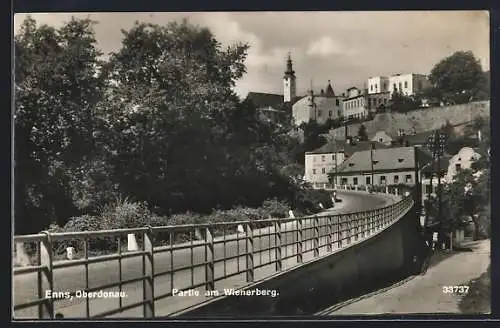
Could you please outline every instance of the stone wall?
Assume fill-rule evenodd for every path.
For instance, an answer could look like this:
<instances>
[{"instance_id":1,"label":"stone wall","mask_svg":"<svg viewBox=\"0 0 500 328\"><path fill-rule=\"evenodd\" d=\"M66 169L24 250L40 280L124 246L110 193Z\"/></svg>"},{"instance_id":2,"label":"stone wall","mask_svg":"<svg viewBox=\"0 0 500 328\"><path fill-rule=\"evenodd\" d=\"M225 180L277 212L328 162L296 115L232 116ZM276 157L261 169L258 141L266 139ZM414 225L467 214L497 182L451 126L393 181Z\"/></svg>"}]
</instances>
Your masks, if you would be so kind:
<instances>
[{"instance_id":1,"label":"stone wall","mask_svg":"<svg viewBox=\"0 0 500 328\"><path fill-rule=\"evenodd\" d=\"M385 131L390 134L397 135L398 129L402 129L408 133L414 132L418 133L436 129L440 127L448 121L453 125L459 126L474 120L476 116L490 117L490 101L481 101L466 104L450 106L436 107L417 110L405 114L401 113L382 113L375 115L374 119L363 123L369 136L373 135L379 131ZM343 140L345 137L345 128L342 127L329 131L336 139ZM351 136L356 136L361 122L348 126L348 134Z\"/></svg>"}]
</instances>

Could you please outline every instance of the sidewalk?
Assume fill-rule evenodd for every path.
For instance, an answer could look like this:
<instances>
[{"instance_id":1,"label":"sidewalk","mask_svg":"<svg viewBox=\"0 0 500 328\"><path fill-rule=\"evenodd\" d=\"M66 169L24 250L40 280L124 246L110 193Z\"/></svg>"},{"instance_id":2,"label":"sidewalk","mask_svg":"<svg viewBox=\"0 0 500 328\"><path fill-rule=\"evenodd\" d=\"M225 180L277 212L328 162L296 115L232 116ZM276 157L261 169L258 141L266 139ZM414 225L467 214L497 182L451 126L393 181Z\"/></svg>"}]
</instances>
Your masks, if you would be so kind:
<instances>
[{"instance_id":1,"label":"sidewalk","mask_svg":"<svg viewBox=\"0 0 500 328\"><path fill-rule=\"evenodd\" d=\"M471 280L476 278L486 271L490 262L490 240L469 242L461 246L470 247L473 251L463 251L457 252L434 266L429 268L426 274L412 277L403 283L396 284L391 288L374 293L370 296L363 296L357 299L345 302L346 306L336 305L322 311L317 315L351 315L374 314L399 314L460 313L458 306L462 295L443 292L443 286L464 286Z\"/></svg>"}]
</instances>

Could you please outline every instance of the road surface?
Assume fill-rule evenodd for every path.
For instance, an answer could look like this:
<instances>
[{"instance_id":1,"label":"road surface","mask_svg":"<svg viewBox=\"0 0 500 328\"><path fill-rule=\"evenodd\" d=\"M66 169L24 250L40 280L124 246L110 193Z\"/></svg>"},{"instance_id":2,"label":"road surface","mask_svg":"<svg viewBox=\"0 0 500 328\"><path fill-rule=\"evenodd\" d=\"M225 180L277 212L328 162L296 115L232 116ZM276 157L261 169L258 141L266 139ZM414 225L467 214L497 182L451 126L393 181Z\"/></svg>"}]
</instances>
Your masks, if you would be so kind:
<instances>
[{"instance_id":1,"label":"road surface","mask_svg":"<svg viewBox=\"0 0 500 328\"><path fill-rule=\"evenodd\" d=\"M472 248L473 252L459 252L429 268L426 274L413 277L401 284L397 283L395 287L390 287L367 297L361 297L358 301L350 302L345 306L341 307L335 306L322 311L317 315L328 316L376 314L427 314L440 313L445 314L460 313L458 305L462 296L457 293L442 292L444 286L464 286L471 280L476 278L486 271L491 262L490 253L490 240L476 241L463 246Z\"/></svg>"},{"instance_id":2,"label":"road surface","mask_svg":"<svg viewBox=\"0 0 500 328\"><path fill-rule=\"evenodd\" d=\"M327 210L323 213L337 214L355 212L382 207L395 200L394 195L372 194L341 191L337 196L343 200L333 209ZM204 262L205 252L204 247L196 247L193 251L186 249L174 251L172 260L169 252L159 253L154 254L155 273L160 273L169 270L173 261L173 268L181 268L190 264L192 259L194 264L200 264ZM155 277L155 296L171 292L171 288L184 289L190 286L204 281L205 268L201 266L195 269L175 273L172 281L169 275ZM85 266L80 266L54 269L54 292L65 292L85 289ZM119 269L118 260L105 262L89 264L89 288L112 283L119 281ZM37 278L35 273L19 275L14 277L14 304L23 303L37 299ZM259 232L254 232L254 266L274 260L274 251L265 249L274 246L274 237L270 236L258 237ZM86 298L74 298L70 300L59 300L54 303L55 311L63 314L68 318L81 318L86 316ZM216 244L214 248L214 260L245 253L245 240ZM137 278L142 276L142 257L135 257L121 260L122 280ZM245 268L245 257L240 255L239 262L237 258L215 264L215 279L227 273L243 272ZM160 307L168 308L164 314L180 310L184 307L201 301L187 298L177 298L174 302L169 298L155 302L156 313L161 313ZM125 285L122 290L126 292L127 297L122 299L122 306L143 300L142 287L142 281ZM90 316L94 315L105 311L119 307L119 299L92 299L90 303ZM240 287L246 284L244 273L233 277L216 282L216 287ZM285 231L293 228L291 222L282 224L282 243L292 243L296 238L295 233ZM15 318L33 318L37 316L36 307L15 311ZM257 280L273 273L268 270L275 265L262 268L261 272L257 269L255 274ZM141 316L141 307L137 307L118 316ZM283 247L282 256L292 255L295 245ZM283 262L285 267L294 266L295 257ZM311 237L312 229L304 231L304 238ZM312 242L306 242L304 246L306 250L312 249ZM262 228L262 233L273 232L273 228ZM119 291L117 287L103 291ZM326 228L322 228L320 234L326 233ZM327 238L322 238L320 244L325 243ZM310 227L312 223L308 221L304 225Z\"/></svg>"}]
</instances>

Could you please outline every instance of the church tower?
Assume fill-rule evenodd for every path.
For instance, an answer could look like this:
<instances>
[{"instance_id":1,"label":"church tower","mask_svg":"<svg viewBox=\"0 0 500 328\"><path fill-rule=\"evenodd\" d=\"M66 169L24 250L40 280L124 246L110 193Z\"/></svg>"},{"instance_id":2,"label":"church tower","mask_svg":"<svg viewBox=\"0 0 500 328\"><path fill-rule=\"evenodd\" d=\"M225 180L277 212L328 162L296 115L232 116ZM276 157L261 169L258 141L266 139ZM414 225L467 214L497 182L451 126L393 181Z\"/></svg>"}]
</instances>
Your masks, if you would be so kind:
<instances>
[{"instance_id":1,"label":"church tower","mask_svg":"<svg viewBox=\"0 0 500 328\"><path fill-rule=\"evenodd\" d=\"M296 80L295 71L293 70L291 56L289 52L288 57L286 71L285 71L283 79L284 83L284 102L289 102L293 100L296 96Z\"/></svg>"}]
</instances>

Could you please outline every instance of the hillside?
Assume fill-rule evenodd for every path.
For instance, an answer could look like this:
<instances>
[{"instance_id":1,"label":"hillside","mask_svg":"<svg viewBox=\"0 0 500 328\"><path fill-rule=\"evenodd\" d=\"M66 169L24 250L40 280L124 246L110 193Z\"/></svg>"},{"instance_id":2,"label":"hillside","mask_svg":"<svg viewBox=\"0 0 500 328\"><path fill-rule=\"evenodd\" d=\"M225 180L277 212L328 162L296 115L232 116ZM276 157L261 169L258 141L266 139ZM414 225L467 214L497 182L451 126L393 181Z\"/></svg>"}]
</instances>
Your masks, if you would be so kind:
<instances>
[{"instance_id":1,"label":"hillside","mask_svg":"<svg viewBox=\"0 0 500 328\"><path fill-rule=\"evenodd\" d=\"M459 129L459 126L471 121L477 116L490 117L490 101L481 101L467 104L429 108L413 111L405 114L401 113L383 113L375 115L374 119L363 123L366 128L367 133L370 137L378 131L385 131L391 134L397 134L398 130L402 129L407 133L418 133L436 129L442 126L447 120ZM343 140L345 136L345 129L342 127L336 129L330 130L330 134L339 140ZM360 123L356 123L348 126L348 135L353 136L357 135Z\"/></svg>"}]
</instances>

